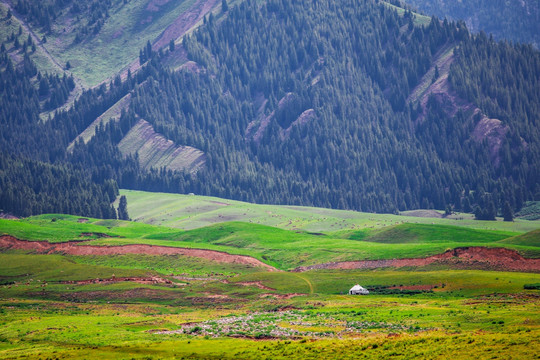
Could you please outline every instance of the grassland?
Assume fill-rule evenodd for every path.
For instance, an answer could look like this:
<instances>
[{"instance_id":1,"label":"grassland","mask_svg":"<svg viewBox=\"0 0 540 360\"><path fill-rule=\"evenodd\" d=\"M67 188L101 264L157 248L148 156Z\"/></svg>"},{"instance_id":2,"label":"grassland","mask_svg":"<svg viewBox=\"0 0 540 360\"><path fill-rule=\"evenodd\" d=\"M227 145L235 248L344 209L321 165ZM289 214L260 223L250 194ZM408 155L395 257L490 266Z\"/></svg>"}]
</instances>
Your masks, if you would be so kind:
<instances>
[{"instance_id":1,"label":"grassland","mask_svg":"<svg viewBox=\"0 0 540 360\"><path fill-rule=\"evenodd\" d=\"M414 25L419 26L426 26L430 23L431 19L429 16L426 16L418 13L412 12L413 16L413 21ZM385 1L381 2L389 8L397 12L398 15L403 16L405 12L405 9L397 6Z\"/></svg>"},{"instance_id":2,"label":"grassland","mask_svg":"<svg viewBox=\"0 0 540 360\"><path fill-rule=\"evenodd\" d=\"M437 225L451 225L480 230L497 230L510 232L523 233L540 228L540 222L517 219L513 222L493 221L477 221L469 214L455 214L447 218L435 218L366 213L351 211L294 206L262 205L206 196L160 193L126 190L121 190L121 194L127 196L129 214L134 221L189 230L217 223L232 221L238 221L271 226L289 230L301 230L309 232L319 232L330 233L342 230L365 230L378 229L403 223Z\"/></svg>"},{"instance_id":3,"label":"grassland","mask_svg":"<svg viewBox=\"0 0 540 360\"><path fill-rule=\"evenodd\" d=\"M0 358L66 359L71 358L150 359L317 359L444 358L467 359L473 352L478 359L505 358L534 358L540 356L540 292L534 284L540 284L540 274L531 273L453 269L443 262L414 268L363 270L312 270L299 273L283 271L271 272L245 264L216 262L208 259L177 255L124 254L120 255L69 255L60 253L38 254L5 248L0 250ZM141 244L208 249L255 257L282 270L330 261L421 257L462 246L506 247L534 257L540 255L540 235L537 222L524 220L511 223L373 214L302 207L258 205L207 197L144 193L122 190L127 196L130 215L141 222L93 219L67 215L49 214L18 220L0 220L0 233L28 240L46 240L55 245L76 239L75 246ZM343 295L357 282L370 290L370 296Z\"/></svg>"},{"instance_id":4,"label":"grassland","mask_svg":"<svg viewBox=\"0 0 540 360\"><path fill-rule=\"evenodd\" d=\"M53 243L74 240L79 244L105 246L115 246L131 244L138 244L212 250L238 255L248 255L283 270L329 262L424 257L441 253L449 249L465 246L503 247L516 250L529 257L537 257L540 253L540 244L537 231L523 235L517 232L482 230L446 225L402 224L374 229L335 232L327 234L302 231L292 231L258 224L238 222L225 222L194 229L188 231L134 222L80 218L66 215L43 215L20 220L0 220L0 232L25 240L46 240Z\"/></svg>"},{"instance_id":5,"label":"grassland","mask_svg":"<svg viewBox=\"0 0 540 360\"><path fill-rule=\"evenodd\" d=\"M110 16L104 24L100 32L90 39L75 44L75 31L63 31L67 28L71 28L74 20L69 12L63 14L56 20L46 45L49 52L62 63L70 62L73 67L72 71L79 78L83 80L86 86L94 86L115 75L123 68L138 58L139 50L144 47L147 41L152 41L170 24L193 4L196 0L171 1L154 11L147 11L148 1L144 0L132 0L128 2L115 1L113 6L109 11Z\"/></svg>"},{"instance_id":6,"label":"grassland","mask_svg":"<svg viewBox=\"0 0 540 360\"><path fill-rule=\"evenodd\" d=\"M107 265L91 265L99 259L13 253L0 253L0 276L4 285L0 285L0 358L60 358L163 359L173 358L208 359L246 359L393 358L468 358L473 350L479 359L494 357L533 358L539 354L540 317L537 312L539 297L538 290L524 290L524 284L540 282L540 275L502 272L436 270L416 272L402 271L314 271L301 274L245 272L237 277L178 280L168 285L148 285L127 282L108 284L64 284L65 280L86 279L93 276L104 276L108 273L138 275L153 272L151 257L133 259L128 268L115 257L103 257L99 262ZM392 294L374 292L368 296L340 296L356 281L368 287L421 286L432 289L411 293L397 291ZM157 272L163 274L170 270L165 268Z\"/></svg>"}]
</instances>

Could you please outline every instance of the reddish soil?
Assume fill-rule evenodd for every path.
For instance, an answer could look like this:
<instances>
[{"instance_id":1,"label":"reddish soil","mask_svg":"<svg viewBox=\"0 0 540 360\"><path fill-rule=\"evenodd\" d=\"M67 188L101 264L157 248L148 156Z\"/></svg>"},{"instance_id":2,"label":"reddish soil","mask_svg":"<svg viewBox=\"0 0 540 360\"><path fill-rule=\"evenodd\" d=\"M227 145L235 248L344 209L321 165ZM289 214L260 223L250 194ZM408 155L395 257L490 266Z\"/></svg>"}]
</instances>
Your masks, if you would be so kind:
<instances>
[{"instance_id":1,"label":"reddish soil","mask_svg":"<svg viewBox=\"0 0 540 360\"><path fill-rule=\"evenodd\" d=\"M249 256L238 255L234 255L223 252L208 250L146 245L140 244L116 246L106 246L80 245L80 241L76 242L50 243L46 241L30 241L20 240L8 235L0 236L0 248L9 249L19 249L38 252L46 254L57 253L61 253L73 255L108 255L131 254L162 255L173 255L177 254L186 256L202 258L217 262L243 264L255 267L262 267L269 271L276 271L277 269Z\"/></svg>"},{"instance_id":2,"label":"reddish soil","mask_svg":"<svg viewBox=\"0 0 540 360\"><path fill-rule=\"evenodd\" d=\"M503 125L502 121L495 119L489 119L486 115L482 114L480 110L476 109L475 113L481 113L482 118L477 124L473 132L472 136L475 141L480 143L486 139L487 139L490 150L490 156L498 166L499 160L499 153L503 143L503 141L509 129L508 126Z\"/></svg>"},{"instance_id":3,"label":"reddish soil","mask_svg":"<svg viewBox=\"0 0 540 360\"><path fill-rule=\"evenodd\" d=\"M270 293L266 293L264 294L260 294L259 297L261 298L265 298L272 297L276 299L290 299L294 297L302 296L306 296L308 294L298 293L294 293L280 294Z\"/></svg>"},{"instance_id":4,"label":"reddish soil","mask_svg":"<svg viewBox=\"0 0 540 360\"><path fill-rule=\"evenodd\" d=\"M449 47L447 46L439 50L439 52L434 56L435 60L432 66L432 71L435 67L435 63L438 66L440 75L428 88L419 99L422 111L415 122L418 123L423 121L427 114L427 110L426 106L430 96L433 96L449 117L454 117L460 109L466 113L471 113L471 117L480 114L481 119L477 124L471 136L475 141L480 143L487 139L490 151L490 155L496 166L498 166L500 159L499 152L507 132L509 128L502 124L501 120L488 118L477 106L460 97L452 87L448 79L450 68L454 60L454 55L449 56L443 60L439 61ZM415 94L416 88L411 94ZM411 102L411 96L407 101ZM526 146L526 144L521 145Z\"/></svg>"},{"instance_id":5,"label":"reddish soil","mask_svg":"<svg viewBox=\"0 0 540 360\"><path fill-rule=\"evenodd\" d=\"M540 259L531 259L523 258L520 254L513 250L501 248L471 247L460 247L443 253L424 258L412 258L398 259L337 262L328 263L296 268L294 272L301 272L316 269L370 269L390 267L396 268L405 267L420 267L432 264L442 264L450 267L483 269L488 270L516 271L540 273Z\"/></svg>"},{"instance_id":6,"label":"reddish soil","mask_svg":"<svg viewBox=\"0 0 540 360\"><path fill-rule=\"evenodd\" d=\"M218 0L197 0L192 7L181 15L168 27L164 31L153 44L154 51L169 44L170 40L175 40L186 33L189 30L199 21L217 4Z\"/></svg>"},{"instance_id":7,"label":"reddish soil","mask_svg":"<svg viewBox=\"0 0 540 360\"><path fill-rule=\"evenodd\" d=\"M61 284L75 284L79 285L96 284L107 284L126 281L139 283L142 284L173 284L170 280L159 277L112 277L105 279L97 279L74 281L62 281Z\"/></svg>"},{"instance_id":8,"label":"reddish soil","mask_svg":"<svg viewBox=\"0 0 540 360\"><path fill-rule=\"evenodd\" d=\"M218 0L199 0L194 3L192 7L182 14L158 36L152 45L153 49L157 51L161 48L169 44L170 40L175 40L182 36L186 33L193 27L217 4ZM128 68L134 75L141 67L138 59L134 59L121 73L121 79L124 80L127 78ZM169 0L157 0L159 1L154 1L148 5L150 9L158 8L158 6L165 4ZM152 22L152 16L150 15L143 21ZM105 80L110 82L110 79Z\"/></svg>"},{"instance_id":9,"label":"reddish soil","mask_svg":"<svg viewBox=\"0 0 540 360\"><path fill-rule=\"evenodd\" d=\"M428 290L432 290L437 285L410 285L408 286L395 286L387 288L390 289L409 290L424 290L422 291Z\"/></svg>"},{"instance_id":10,"label":"reddish soil","mask_svg":"<svg viewBox=\"0 0 540 360\"><path fill-rule=\"evenodd\" d=\"M261 281L251 281L249 282L237 282L233 283L236 284L244 286L252 286L257 287L260 289L274 291L275 289L269 287L264 285Z\"/></svg>"},{"instance_id":11,"label":"reddish soil","mask_svg":"<svg viewBox=\"0 0 540 360\"><path fill-rule=\"evenodd\" d=\"M2 213L4 212L0 213L0 219L13 220L18 220L19 218L15 216L8 213Z\"/></svg>"}]
</instances>

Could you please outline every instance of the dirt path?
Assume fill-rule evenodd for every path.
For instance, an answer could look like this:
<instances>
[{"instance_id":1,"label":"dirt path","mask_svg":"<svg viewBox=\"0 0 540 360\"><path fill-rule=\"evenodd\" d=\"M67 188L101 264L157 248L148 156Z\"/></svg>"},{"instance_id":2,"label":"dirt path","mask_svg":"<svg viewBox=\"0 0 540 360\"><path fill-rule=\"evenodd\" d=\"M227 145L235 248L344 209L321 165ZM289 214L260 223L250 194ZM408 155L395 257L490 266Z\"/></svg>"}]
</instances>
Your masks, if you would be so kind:
<instances>
[{"instance_id":1,"label":"dirt path","mask_svg":"<svg viewBox=\"0 0 540 360\"><path fill-rule=\"evenodd\" d=\"M57 109L67 109L75 101L78 96L82 93L83 89L82 81L75 76L70 72L66 71L63 65L59 63L55 57L51 55L51 54L48 50L43 44L42 40L38 36L26 22L22 16L14 9L8 1L1 1L7 8L11 10L12 15L21 25L26 32L31 36L32 40L36 45L53 65L61 72L67 73L73 76L75 84L75 88L71 92L65 104ZM45 119L48 114L54 114L55 109L50 112L45 113Z\"/></svg>"},{"instance_id":2,"label":"dirt path","mask_svg":"<svg viewBox=\"0 0 540 360\"><path fill-rule=\"evenodd\" d=\"M309 279L305 278L305 277L298 274L295 274L297 277L305 281L308 285L310 290L310 294L312 294L314 293L314 289L313 285Z\"/></svg>"},{"instance_id":3,"label":"dirt path","mask_svg":"<svg viewBox=\"0 0 540 360\"><path fill-rule=\"evenodd\" d=\"M31 35L33 41L36 45L38 47L42 50L52 64L53 63L60 71L64 71L64 67L55 59L43 45L42 41L30 27L26 22L22 16L13 8L9 2L5 1L0 2L10 9L13 17L19 22L25 31Z\"/></svg>"},{"instance_id":4,"label":"dirt path","mask_svg":"<svg viewBox=\"0 0 540 360\"><path fill-rule=\"evenodd\" d=\"M7 249L19 249L33 251L44 254L61 253L73 255L110 255L133 254L160 255L181 255L202 258L215 262L241 264L264 268L268 271L277 271L277 269L258 260L249 256L228 254L224 252L210 250L147 245L139 244L115 246L106 246L84 245L76 241L57 243L50 243L46 241L30 241L20 240L14 237L8 235L0 236L0 248Z\"/></svg>"},{"instance_id":5,"label":"dirt path","mask_svg":"<svg viewBox=\"0 0 540 360\"><path fill-rule=\"evenodd\" d=\"M540 259L533 259L523 258L520 254L513 250L502 248L470 247L460 247L440 254L422 258L389 259L381 260L371 260L340 262L334 262L303 267L299 267L292 271L299 272L318 269L371 269L391 267L393 268L408 267L420 267L432 264L439 264L446 265L452 268L475 269L505 271L515 271L540 273Z\"/></svg>"}]
</instances>

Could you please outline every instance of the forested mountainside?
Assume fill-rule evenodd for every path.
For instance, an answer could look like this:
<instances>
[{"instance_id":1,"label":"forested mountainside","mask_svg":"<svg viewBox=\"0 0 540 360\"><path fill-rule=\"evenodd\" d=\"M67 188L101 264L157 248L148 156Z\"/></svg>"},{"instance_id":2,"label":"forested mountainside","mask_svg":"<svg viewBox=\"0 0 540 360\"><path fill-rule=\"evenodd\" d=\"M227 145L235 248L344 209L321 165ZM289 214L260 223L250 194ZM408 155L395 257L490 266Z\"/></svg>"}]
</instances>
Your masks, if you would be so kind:
<instances>
[{"instance_id":1,"label":"forested mountainside","mask_svg":"<svg viewBox=\"0 0 540 360\"><path fill-rule=\"evenodd\" d=\"M368 0L310 1L271 0L264 2L246 1L234 6L224 7L204 19L204 25L177 45L173 42L157 50L149 44L139 53L142 69L85 92L68 111L58 111L47 121L39 121L39 115L51 102L52 94L69 92L73 84L69 77L52 77L36 71L28 57L14 66L13 54L24 55L9 38L1 48L2 153L13 157L50 162L64 170L57 177L85 176L97 186L86 200L105 217L114 216L103 203L118 187L171 192L191 192L256 202L321 206L377 212L390 212L418 208L452 208L469 212L477 206L480 217L492 218L508 201L516 211L527 201L540 195L539 176L540 54L529 46L501 44L483 35L471 35L463 22L440 21L436 18L425 24L410 10L400 13L384 2ZM163 156L163 151L127 151L130 141L137 141L135 148L163 144L178 156L185 148L196 154L196 162L162 161L151 167L153 157ZM55 210L99 217L80 206L67 209L60 206ZM6 170L2 182L13 184L22 177ZM23 216L20 210L2 201L0 208ZM26 184L36 195L41 191L34 178ZM158 142L140 138L156 132L163 138ZM112 108L119 114L97 125ZM95 129L95 136L81 136L89 126ZM78 184L61 191L80 191ZM27 206L34 213L40 212L40 206ZM35 178L46 177L46 172L36 172ZM167 64L184 64L171 69ZM133 129L146 129L143 135Z\"/></svg>"},{"instance_id":2,"label":"forested mountainside","mask_svg":"<svg viewBox=\"0 0 540 360\"><path fill-rule=\"evenodd\" d=\"M427 14L433 14L441 18L447 18L451 20L464 20L471 31L476 32L483 31L492 35L499 40L506 39L511 41L532 44L538 49L540 45L540 3L536 0L509 1L505 0L463 0L459 1L449 0L404 0L409 4Z\"/></svg>"}]
</instances>

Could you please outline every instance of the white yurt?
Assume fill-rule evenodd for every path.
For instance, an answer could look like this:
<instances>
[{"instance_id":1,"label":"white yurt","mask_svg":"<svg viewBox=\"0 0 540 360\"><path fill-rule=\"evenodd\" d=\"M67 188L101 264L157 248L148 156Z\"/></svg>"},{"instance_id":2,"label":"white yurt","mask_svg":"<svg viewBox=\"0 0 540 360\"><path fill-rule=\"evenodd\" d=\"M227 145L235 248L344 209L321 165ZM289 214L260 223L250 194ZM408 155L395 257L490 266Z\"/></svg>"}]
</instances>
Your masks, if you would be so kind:
<instances>
[{"instance_id":1,"label":"white yurt","mask_svg":"<svg viewBox=\"0 0 540 360\"><path fill-rule=\"evenodd\" d=\"M349 291L349 294L352 295L365 295L369 294L369 291L363 287L358 284L354 285Z\"/></svg>"}]
</instances>

